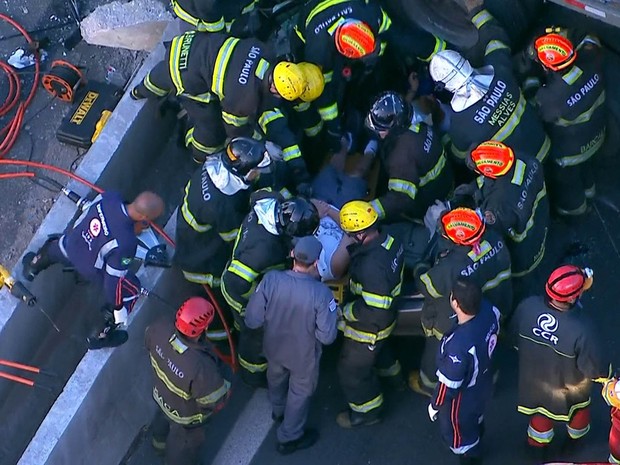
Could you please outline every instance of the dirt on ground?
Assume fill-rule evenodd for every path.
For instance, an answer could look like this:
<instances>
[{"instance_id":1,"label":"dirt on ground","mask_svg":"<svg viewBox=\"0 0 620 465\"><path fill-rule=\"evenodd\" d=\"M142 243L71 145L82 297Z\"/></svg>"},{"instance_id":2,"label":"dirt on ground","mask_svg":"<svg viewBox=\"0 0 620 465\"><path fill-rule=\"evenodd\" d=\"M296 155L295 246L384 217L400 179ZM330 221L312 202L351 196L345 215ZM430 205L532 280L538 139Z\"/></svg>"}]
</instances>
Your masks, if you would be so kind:
<instances>
[{"instance_id":1,"label":"dirt on ground","mask_svg":"<svg viewBox=\"0 0 620 465\"><path fill-rule=\"evenodd\" d=\"M42 42L47 55L41 66L42 73L48 70L53 60L65 60L81 68L88 80L102 81L110 80L115 83L124 83L141 63L146 54L142 52L88 45L83 41L76 42L78 28L75 16L72 12L71 0L0 0L0 11L16 21L31 33L32 38ZM26 179L12 179L0 181L0 264L12 268L26 248L43 219L57 198L57 194ZM60 143L56 138L56 132L62 119L71 109L71 104L55 99L39 85L36 94L25 115L22 130L15 145L5 158L37 161L75 171L85 153L84 149ZM24 38L9 24L0 19L0 61L6 61L15 50L26 45ZM110 2L110 0L76 0L81 19L98 6ZM22 82L22 98L26 98L34 78L34 66L19 71ZM8 92L8 79L0 70L0 107ZM6 117L0 118L0 129L7 124L14 111ZM60 175L49 175L64 185L67 181ZM0 173L19 171L2 165Z\"/></svg>"}]
</instances>

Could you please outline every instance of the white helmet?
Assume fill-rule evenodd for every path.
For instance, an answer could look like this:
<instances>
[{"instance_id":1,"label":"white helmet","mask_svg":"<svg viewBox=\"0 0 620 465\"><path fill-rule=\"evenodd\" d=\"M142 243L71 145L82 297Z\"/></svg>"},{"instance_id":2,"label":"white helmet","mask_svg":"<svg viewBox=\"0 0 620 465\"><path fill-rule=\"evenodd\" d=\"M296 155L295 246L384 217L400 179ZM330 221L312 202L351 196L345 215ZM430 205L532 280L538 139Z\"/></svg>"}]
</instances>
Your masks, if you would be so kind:
<instances>
[{"instance_id":1,"label":"white helmet","mask_svg":"<svg viewBox=\"0 0 620 465\"><path fill-rule=\"evenodd\" d=\"M431 60L429 69L432 79L436 82L440 82L445 85L445 89L452 93L454 93L465 85L468 80L472 75L474 71L470 63L460 54L453 50L445 50L436 54Z\"/></svg>"}]
</instances>

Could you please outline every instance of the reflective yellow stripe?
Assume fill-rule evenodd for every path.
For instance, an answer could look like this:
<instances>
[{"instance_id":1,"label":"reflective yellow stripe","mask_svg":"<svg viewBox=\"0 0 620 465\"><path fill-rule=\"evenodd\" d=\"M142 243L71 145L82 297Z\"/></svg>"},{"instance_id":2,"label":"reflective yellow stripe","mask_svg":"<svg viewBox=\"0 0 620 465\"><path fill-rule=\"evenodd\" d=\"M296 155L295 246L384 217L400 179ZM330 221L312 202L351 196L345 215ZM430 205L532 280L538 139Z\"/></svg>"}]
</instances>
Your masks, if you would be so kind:
<instances>
[{"instance_id":1,"label":"reflective yellow stripe","mask_svg":"<svg viewBox=\"0 0 620 465\"><path fill-rule=\"evenodd\" d=\"M511 183L520 186L522 183L524 178L526 166L524 162L521 160L517 159L515 168L512 179L511 178Z\"/></svg>"},{"instance_id":2,"label":"reflective yellow stripe","mask_svg":"<svg viewBox=\"0 0 620 465\"><path fill-rule=\"evenodd\" d=\"M196 26L200 20L197 18L189 14L189 13L182 9L178 2L175 0L171 0L172 7L175 14L178 18L194 26Z\"/></svg>"},{"instance_id":3,"label":"reflective yellow stripe","mask_svg":"<svg viewBox=\"0 0 620 465\"><path fill-rule=\"evenodd\" d=\"M236 116L232 114L222 111L221 113L223 121L227 124L237 127L241 127L249 123L249 117L245 116Z\"/></svg>"},{"instance_id":4,"label":"reflective yellow stripe","mask_svg":"<svg viewBox=\"0 0 620 465\"><path fill-rule=\"evenodd\" d=\"M161 370L157 363L156 359L150 354L149 356L151 363L156 375L164 384L168 390L177 396L185 400L191 399L191 395L175 385L167 376L165 372Z\"/></svg>"},{"instance_id":5,"label":"reflective yellow stripe","mask_svg":"<svg viewBox=\"0 0 620 465\"><path fill-rule=\"evenodd\" d=\"M370 203L372 207L377 213L380 219L386 218L385 217L386 213L379 199L375 199L370 202Z\"/></svg>"},{"instance_id":6,"label":"reflective yellow stripe","mask_svg":"<svg viewBox=\"0 0 620 465\"><path fill-rule=\"evenodd\" d=\"M365 303L370 307L382 309L390 309L393 301L392 297L388 296L384 296L364 291L362 291L362 297Z\"/></svg>"},{"instance_id":7,"label":"reflective yellow stripe","mask_svg":"<svg viewBox=\"0 0 620 465\"><path fill-rule=\"evenodd\" d=\"M600 148L603 144L605 140L605 128L596 137L599 139L591 146L585 151L579 154L575 155L562 157L553 161L562 167L573 166L580 164L586 161L592 157Z\"/></svg>"},{"instance_id":8,"label":"reflective yellow stripe","mask_svg":"<svg viewBox=\"0 0 620 465\"><path fill-rule=\"evenodd\" d=\"M482 188L484 184L485 177L483 176L479 176L476 178L476 182L478 189L482 189Z\"/></svg>"},{"instance_id":9,"label":"reflective yellow stripe","mask_svg":"<svg viewBox=\"0 0 620 465\"><path fill-rule=\"evenodd\" d=\"M227 66L233 51L240 39L231 37L225 40L218 52L215 63L211 89L221 100L224 98L224 80Z\"/></svg>"},{"instance_id":10,"label":"reflective yellow stripe","mask_svg":"<svg viewBox=\"0 0 620 465\"><path fill-rule=\"evenodd\" d=\"M358 342L374 345L377 342L388 338L396 325L396 321L386 328L376 333L371 333L355 329L346 324L343 320L338 323L338 329L343 331L343 336Z\"/></svg>"},{"instance_id":11,"label":"reflective yellow stripe","mask_svg":"<svg viewBox=\"0 0 620 465\"><path fill-rule=\"evenodd\" d=\"M185 194L182 205L181 209L182 215L187 224L193 228L196 232L203 233L208 231L213 227L208 224L200 224L191 212L189 208L189 203L188 198L189 194L189 190L191 182L188 182L185 188Z\"/></svg>"},{"instance_id":12,"label":"reflective yellow stripe","mask_svg":"<svg viewBox=\"0 0 620 465\"><path fill-rule=\"evenodd\" d=\"M428 172L420 178L419 186L421 188L437 178L442 172L445 166L446 162L446 158L445 151L443 151L439 158L435 166Z\"/></svg>"},{"instance_id":13,"label":"reflective yellow stripe","mask_svg":"<svg viewBox=\"0 0 620 465\"><path fill-rule=\"evenodd\" d=\"M240 356L238 356L239 364L245 369L251 373L259 373L266 372L267 368L267 363L255 364L251 363L244 359Z\"/></svg>"},{"instance_id":14,"label":"reflective yellow stripe","mask_svg":"<svg viewBox=\"0 0 620 465\"><path fill-rule=\"evenodd\" d=\"M204 423L206 419L210 416L210 413L204 414L199 413L188 417L183 417L179 416L177 411L172 411L168 405L164 402L162 397L158 393L157 389L155 387L153 390L153 397L156 402L159 406L163 413L172 421L178 424L183 425L194 425Z\"/></svg>"},{"instance_id":15,"label":"reflective yellow stripe","mask_svg":"<svg viewBox=\"0 0 620 465\"><path fill-rule=\"evenodd\" d=\"M587 211L587 203L585 199L582 204L578 207L575 209L569 210L561 208L556 206L556 209L559 214L567 216L577 216L583 214Z\"/></svg>"},{"instance_id":16,"label":"reflective yellow stripe","mask_svg":"<svg viewBox=\"0 0 620 465\"><path fill-rule=\"evenodd\" d=\"M206 333L206 337L211 341L224 341L228 339L228 335L226 331L224 330L207 330Z\"/></svg>"},{"instance_id":17,"label":"reflective yellow stripe","mask_svg":"<svg viewBox=\"0 0 620 465\"><path fill-rule=\"evenodd\" d=\"M181 270L186 280L194 283L201 284L206 284L212 287L218 287L221 285L221 281L219 278L215 278L212 274L208 273L198 273L190 272L183 270Z\"/></svg>"},{"instance_id":18,"label":"reflective yellow stripe","mask_svg":"<svg viewBox=\"0 0 620 465\"><path fill-rule=\"evenodd\" d=\"M196 401L198 404L205 405L213 404L219 401L223 397L224 397L229 390L230 386L230 382L224 379L222 386L215 391L201 398L197 398Z\"/></svg>"},{"instance_id":19,"label":"reflective yellow stripe","mask_svg":"<svg viewBox=\"0 0 620 465\"><path fill-rule=\"evenodd\" d=\"M470 259L475 262L479 261L482 257L492 250L492 248L489 242L485 240L481 242L477 253L476 254L476 250L472 248L467 254Z\"/></svg>"},{"instance_id":20,"label":"reflective yellow stripe","mask_svg":"<svg viewBox=\"0 0 620 465\"><path fill-rule=\"evenodd\" d=\"M387 236L385 240L381 245L384 249L389 250L390 250L394 242L394 238L392 236L388 235Z\"/></svg>"},{"instance_id":21,"label":"reflective yellow stripe","mask_svg":"<svg viewBox=\"0 0 620 465\"><path fill-rule=\"evenodd\" d=\"M296 112L302 112L307 111L310 107L310 103L308 102L302 102L298 104L293 106L293 107Z\"/></svg>"},{"instance_id":22,"label":"reflective yellow stripe","mask_svg":"<svg viewBox=\"0 0 620 465\"><path fill-rule=\"evenodd\" d=\"M227 232L220 232L219 234L222 239L227 242L230 242L235 240L237 236L239 229L240 228L237 228Z\"/></svg>"},{"instance_id":23,"label":"reflective yellow stripe","mask_svg":"<svg viewBox=\"0 0 620 465\"><path fill-rule=\"evenodd\" d=\"M267 133L267 125L280 118L284 117L283 113L278 109L273 110L268 110L262 113L258 121L259 125L264 133Z\"/></svg>"},{"instance_id":24,"label":"reflective yellow stripe","mask_svg":"<svg viewBox=\"0 0 620 465\"><path fill-rule=\"evenodd\" d=\"M513 113L506 122L489 140L503 141L509 137L513 132L520 122L521 118L526 107L526 101L521 93L519 100Z\"/></svg>"},{"instance_id":25,"label":"reflective yellow stripe","mask_svg":"<svg viewBox=\"0 0 620 465\"><path fill-rule=\"evenodd\" d=\"M388 189L395 192L403 193L409 197L413 200L415 200L417 192L417 186L412 182L400 179L395 179L393 178L388 180Z\"/></svg>"},{"instance_id":26,"label":"reflective yellow stripe","mask_svg":"<svg viewBox=\"0 0 620 465\"><path fill-rule=\"evenodd\" d=\"M489 21L493 19L493 17L488 10L484 9L483 9L473 17L471 21L477 29L479 29L485 24Z\"/></svg>"},{"instance_id":27,"label":"reflective yellow stripe","mask_svg":"<svg viewBox=\"0 0 620 465\"><path fill-rule=\"evenodd\" d=\"M224 144L217 146L213 147L204 145L197 141L193 136L194 132L194 128L193 127L188 130L185 139L186 146L192 145L196 149L209 155L216 153L224 149Z\"/></svg>"},{"instance_id":28,"label":"reflective yellow stripe","mask_svg":"<svg viewBox=\"0 0 620 465\"><path fill-rule=\"evenodd\" d=\"M336 102L334 102L334 103L326 107L320 108L318 109L319 113L320 114L323 121L330 121L336 119L338 116L338 106Z\"/></svg>"},{"instance_id":29,"label":"reflective yellow stripe","mask_svg":"<svg viewBox=\"0 0 620 465\"><path fill-rule=\"evenodd\" d=\"M207 22L201 19L196 26L196 29L201 32L208 32L213 33L223 31L225 28L225 23L223 15L219 20L212 22Z\"/></svg>"},{"instance_id":30,"label":"reflective yellow stripe","mask_svg":"<svg viewBox=\"0 0 620 465\"><path fill-rule=\"evenodd\" d=\"M431 297L436 298L441 298L442 296L435 288L430 277L427 273L423 273L425 274L421 275L420 279L425 286L428 293Z\"/></svg>"},{"instance_id":31,"label":"reflective yellow stripe","mask_svg":"<svg viewBox=\"0 0 620 465\"><path fill-rule=\"evenodd\" d=\"M168 94L169 92L168 90L161 88L152 83L151 79L150 78L150 71L145 78L144 81L144 86L151 92L156 95L160 97L162 97Z\"/></svg>"},{"instance_id":32,"label":"reflective yellow stripe","mask_svg":"<svg viewBox=\"0 0 620 465\"><path fill-rule=\"evenodd\" d=\"M497 40L490 40L485 49L485 56L487 56L492 53L496 51L501 49L505 49L509 51L510 53L510 47L501 41Z\"/></svg>"},{"instance_id":33,"label":"reflective yellow stripe","mask_svg":"<svg viewBox=\"0 0 620 465\"><path fill-rule=\"evenodd\" d=\"M570 85L574 84L583 73L583 72L579 67L575 66L573 66L568 72L563 75L562 76L562 81L563 79L566 83Z\"/></svg>"},{"instance_id":34,"label":"reflective yellow stripe","mask_svg":"<svg viewBox=\"0 0 620 465\"><path fill-rule=\"evenodd\" d=\"M379 56L383 56L387 47L387 42L385 41L381 41L380 46L379 52Z\"/></svg>"},{"instance_id":35,"label":"reflective yellow stripe","mask_svg":"<svg viewBox=\"0 0 620 465\"><path fill-rule=\"evenodd\" d=\"M590 424L587 425L587 426L581 429L576 429L569 426L571 425L567 425L567 432L569 436L573 439L579 439L585 436L590 430Z\"/></svg>"},{"instance_id":36,"label":"reflective yellow stripe","mask_svg":"<svg viewBox=\"0 0 620 465\"><path fill-rule=\"evenodd\" d=\"M253 0L242 9L241 14L246 14L251 12L254 11L257 0Z\"/></svg>"},{"instance_id":37,"label":"reflective yellow stripe","mask_svg":"<svg viewBox=\"0 0 620 465\"><path fill-rule=\"evenodd\" d=\"M546 185L543 185L543 188L539 192L536 197L532 208L532 212L527 222L523 231L518 233L511 228L509 231L510 236L512 240L518 243L523 241L534 224L535 215L540 201L546 196Z\"/></svg>"},{"instance_id":38,"label":"reflective yellow stripe","mask_svg":"<svg viewBox=\"0 0 620 465\"><path fill-rule=\"evenodd\" d=\"M363 404L359 404L349 403L349 405L352 411L360 413L366 413L377 408L381 407L383 403L383 395L379 394L378 396Z\"/></svg>"},{"instance_id":39,"label":"reflective yellow stripe","mask_svg":"<svg viewBox=\"0 0 620 465\"><path fill-rule=\"evenodd\" d=\"M582 409L588 406L591 401L589 397L588 400L571 406L567 415L557 415L550 412L550 411L543 407L530 408L518 405L518 412L528 415L540 414L553 420L563 422L569 422L577 410Z\"/></svg>"},{"instance_id":40,"label":"reflective yellow stripe","mask_svg":"<svg viewBox=\"0 0 620 465\"><path fill-rule=\"evenodd\" d=\"M589 109L579 115L579 116L572 120L567 120L563 118L560 118L552 124L557 126L564 127L571 126L584 123L590 121L591 117L595 110L605 103L606 97L605 90L601 94Z\"/></svg>"},{"instance_id":41,"label":"reflective yellow stripe","mask_svg":"<svg viewBox=\"0 0 620 465\"><path fill-rule=\"evenodd\" d=\"M525 270L517 272L511 271L512 278L520 278L528 274L536 268L538 267L544 257L546 249L546 240L548 229L545 227L544 236L541 242L541 246L537 254L534 262Z\"/></svg>"},{"instance_id":42,"label":"reflective yellow stripe","mask_svg":"<svg viewBox=\"0 0 620 465\"><path fill-rule=\"evenodd\" d=\"M299 158L302 156L300 148L296 145L294 145L283 149L283 160L286 162L295 159Z\"/></svg>"},{"instance_id":43,"label":"reflective yellow stripe","mask_svg":"<svg viewBox=\"0 0 620 465\"><path fill-rule=\"evenodd\" d=\"M544 163L550 150L551 144L550 138L545 134L545 138L543 144L540 149L538 153L536 154L536 158L539 162Z\"/></svg>"},{"instance_id":44,"label":"reflective yellow stripe","mask_svg":"<svg viewBox=\"0 0 620 465\"><path fill-rule=\"evenodd\" d=\"M203 103L209 103L214 99L213 95L209 92L208 92L201 94L197 95L193 95L186 93L180 94L185 98L186 98Z\"/></svg>"},{"instance_id":45,"label":"reflective yellow stripe","mask_svg":"<svg viewBox=\"0 0 620 465\"><path fill-rule=\"evenodd\" d=\"M483 292L493 289L500 285L504 281L511 279L511 271L510 267L500 272L492 279L486 282L482 287Z\"/></svg>"},{"instance_id":46,"label":"reflective yellow stripe","mask_svg":"<svg viewBox=\"0 0 620 465\"><path fill-rule=\"evenodd\" d=\"M344 319L347 321L353 322L358 321L355 317L353 311L354 302L350 302L344 306L342 311Z\"/></svg>"},{"instance_id":47,"label":"reflective yellow stripe","mask_svg":"<svg viewBox=\"0 0 620 465\"><path fill-rule=\"evenodd\" d=\"M387 13L382 9L381 8L382 16L381 23L379 28L378 33L381 34L387 31L388 31L392 24L392 22Z\"/></svg>"},{"instance_id":48,"label":"reflective yellow stripe","mask_svg":"<svg viewBox=\"0 0 620 465\"><path fill-rule=\"evenodd\" d=\"M333 71L328 72L323 74L324 79L324 83L326 84L332 81L333 77Z\"/></svg>"},{"instance_id":49,"label":"reflective yellow stripe","mask_svg":"<svg viewBox=\"0 0 620 465\"><path fill-rule=\"evenodd\" d=\"M180 60L181 52L181 45L184 35L182 35L174 38L171 43L170 47L169 70L171 78L176 89L178 95L182 94L185 91L178 66Z\"/></svg>"},{"instance_id":50,"label":"reflective yellow stripe","mask_svg":"<svg viewBox=\"0 0 620 465\"><path fill-rule=\"evenodd\" d=\"M349 2L351 0L328 0L320 2L314 9L313 8L308 15L305 21L305 27L307 28L312 19L318 14L330 7L343 3Z\"/></svg>"},{"instance_id":51,"label":"reflective yellow stripe","mask_svg":"<svg viewBox=\"0 0 620 465\"><path fill-rule=\"evenodd\" d=\"M262 80L270 66L269 62L262 58L260 58L256 69L254 73L258 78Z\"/></svg>"},{"instance_id":52,"label":"reflective yellow stripe","mask_svg":"<svg viewBox=\"0 0 620 465\"><path fill-rule=\"evenodd\" d=\"M225 279L222 279L220 289L224 298L229 306L236 311L242 316L244 315L243 309L243 305L231 297L226 288L226 283Z\"/></svg>"},{"instance_id":53,"label":"reflective yellow stripe","mask_svg":"<svg viewBox=\"0 0 620 465\"><path fill-rule=\"evenodd\" d=\"M465 160L469 153L469 151L467 150L462 150L462 151L456 147L452 142L451 145L451 151L455 158L459 159L463 161Z\"/></svg>"},{"instance_id":54,"label":"reflective yellow stripe","mask_svg":"<svg viewBox=\"0 0 620 465\"><path fill-rule=\"evenodd\" d=\"M318 135L321 131L323 128L323 121L321 120L315 125L304 129L305 134L309 137L314 137Z\"/></svg>"},{"instance_id":55,"label":"reflective yellow stripe","mask_svg":"<svg viewBox=\"0 0 620 465\"><path fill-rule=\"evenodd\" d=\"M527 433L528 437L535 441L536 443L543 444L549 444L552 440L554 436L554 429L552 428L549 430L544 432L540 432L536 430L530 425L528 425Z\"/></svg>"},{"instance_id":56,"label":"reflective yellow stripe","mask_svg":"<svg viewBox=\"0 0 620 465\"><path fill-rule=\"evenodd\" d=\"M233 259L227 270L232 273L238 276L248 282L253 283L260 274L248 266L239 261L240 260Z\"/></svg>"},{"instance_id":57,"label":"reflective yellow stripe","mask_svg":"<svg viewBox=\"0 0 620 465\"><path fill-rule=\"evenodd\" d=\"M429 56L424 58L421 58L421 61L426 62L430 62L433 57L438 53L441 51L445 50L447 47L447 43L442 39L436 36L435 37L435 46L433 50Z\"/></svg>"},{"instance_id":58,"label":"reflective yellow stripe","mask_svg":"<svg viewBox=\"0 0 620 465\"><path fill-rule=\"evenodd\" d=\"M301 41L302 41L305 45L306 41L304 37L303 34L299 29L297 25L294 26L294 31L295 33Z\"/></svg>"}]
</instances>

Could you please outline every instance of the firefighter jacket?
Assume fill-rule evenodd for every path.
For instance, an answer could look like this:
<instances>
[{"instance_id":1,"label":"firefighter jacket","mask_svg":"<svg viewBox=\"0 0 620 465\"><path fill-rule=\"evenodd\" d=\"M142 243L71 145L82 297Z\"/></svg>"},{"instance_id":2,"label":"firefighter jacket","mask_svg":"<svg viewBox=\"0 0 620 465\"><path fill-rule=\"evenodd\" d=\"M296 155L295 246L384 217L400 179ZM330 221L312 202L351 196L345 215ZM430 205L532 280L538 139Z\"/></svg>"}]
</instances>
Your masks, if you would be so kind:
<instances>
[{"instance_id":1,"label":"firefighter jacket","mask_svg":"<svg viewBox=\"0 0 620 465\"><path fill-rule=\"evenodd\" d=\"M516 309L511 325L516 338L519 356L519 392L518 411L527 415L540 414L554 420L568 422L575 411L590 404L591 379L606 375L600 359L597 337L580 308L575 307L567 311L560 311L550 306L542 296L532 296L521 302Z\"/></svg>"},{"instance_id":2,"label":"firefighter jacket","mask_svg":"<svg viewBox=\"0 0 620 465\"><path fill-rule=\"evenodd\" d=\"M210 158L195 172L185 188L185 195L177 217L175 262L180 266L189 281L219 287L220 278L232 251L232 246L237 235L239 226L249 209L249 186L241 183L238 189L232 188L227 183L222 187L226 193L219 189L212 178L220 175L225 177L232 176L221 163L218 156Z\"/></svg>"},{"instance_id":3,"label":"firefighter jacket","mask_svg":"<svg viewBox=\"0 0 620 465\"><path fill-rule=\"evenodd\" d=\"M602 61L599 41L591 36L587 36L577 47L577 58L573 65L567 69L547 74L546 84L537 91L536 101L552 142L551 159L561 167L574 166L589 160L604 144L606 128L605 92L602 74Z\"/></svg>"},{"instance_id":4,"label":"firefighter jacket","mask_svg":"<svg viewBox=\"0 0 620 465\"><path fill-rule=\"evenodd\" d=\"M245 319L246 326L251 329L264 328L263 347L265 356L269 362L284 366L294 373L318 373L320 359L323 345L331 344L337 336L336 320L338 306L330 289L324 284L310 274L291 271L269 271L265 276L250 299L246 310Z\"/></svg>"},{"instance_id":5,"label":"firefighter jacket","mask_svg":"<svg viewBox=\"0 0 620 465\"><path fill-rule=\"evenodd\" d=\"M80 216L72 229L63 235L59 241L59 247L63 253L73 265L79 274L92 281L102 280L105 296L107 303L119 309L123 306L122 291L124 278L135 254L138 242L134 229L134 221L130 218L120 195L115 192L107 192L95 199L87 211Z\"/></svg>"},{"instance_id":6,"label":"firefighter jacket","mask_svg":"<svg viewBox=\"0 0 620 465\"><path fill-rule=\"evenodd\" d=\"M347 247L351 257L350 270L350 289L353 299L343 307L343 319L339 323L338 328L343 331L344 336L358 342L373 345L377 342L386 339L392 332L396 324L396 311L393 305L394 299L400 295L402 282L404 261L402 244L387 233L381 232L378 237L366 244L353 244Z\"/></svg>"},{"instance_id":7,"label":"firefighter jacket","mask_svg":"<svg viewBox=\"0 0 620 465\"><path fill-rule=\"evenodd\" d=\"M208 346L203 343L190 341L179 334L175 329L174 323L163 320L148 326L145 333L145 344L148 351L151 365L155 375L155 380L152 397L169 420L186 427L202 425L214 413L220 410L228 399L230 391L230 382L223 378L218 368L218 362Z\"/></svg>"},{"instance_id":8,"label":"firefighter jacket","mask_svg":"<svg viewBox=\"0 0 620 465\"><path fill-rule=\"evenodd\" d=\"M250 211L243 221L239 229L232 253L232 257L223 273L221 287L222 293L227 303L243 318L248 300L262 276L271 269L278 268L283 268L291 249L290 238L278 233L275 226L275 216L276 202L283 200L279 194L266 191L258 191L252 194Z\"/></svg>"},{"instance_id":9,"label":"firefighter jacket","mask_svg":"<svg viewBox=\"0 0 620 465\"><path fill-rule=\"evenodd\" d=\"M477 248L468 246L459 245L440 237L439 252L432 267L425 273L419 276L418 288L425 298L422 313L422 325L427 336L434 336L439 339L454 327L454 314L449 301L449 297L452 290L453 282L460 276L467 276L473 279L481 286L484 296L498 308L505 317L512 311L512 299L511 268L510 256L504 241L499 233L487 227Z\"/></svg>"},{"instance_id":10,"label":"firefighter jacket","mask_svg":"<svg viewBox=\"0 0 620 465\"><path fill-rule=\"evenodd\" d=\"M385 36L391 25L391 20L376 1L365 0L311 0L300 13L298 23L295 29L296 36L303 44L302 60L320 65L324 75L325 87L322 94L313 104L317 107L322 119L325 123L328 131L340 131L339 124L339 111L338 106L339 94L343 89L344 81L343 70L345 63L345 58L337 51L333 35L337 27L346 19L355 19L363 21L368 24L376 39L377 47L376 54L383 55L386 45Z\"/></svg>"},{"instance_id":11,"label":"firefighter jacket","mask_svg":"<svg viewBox=\"0 0 620 465\"><path fill-rule=\"evenodd\" d=\"M173 39L167 51L165 59L154 67L147 75L138 89L140 94L161 97L172 93L178 96L206 104L218 101L227 137L252 137L258 128L266 138L282 148L284 160L296 164L302 163L301 152L293 134L288 127L287 119L280 109L278 99L270 91L271 60L266 45L255 39L240 39L222 34L207 34L191 31Z\"/></svg>"},{"instance_id":12,"label":"firefighter jacket","mask_svg":"<svg viewBox=\"0 0 620 465\"><path fill-rule=\"evenodd\" d=\"M479 416L483 413L486 402L490 399L492 392L492 371L491 366L492 356L497 344L500 327L500 311L484 298L478 313L474 318L464 323L456 325L454 329L444 335L441 341L440 349L437 355L437 372L438 382L431 400L431 404L435 410L450 408L454 416L461 415L470 412Z\"/></svg>"},{"instance_id":13,"label":"firefighter jacket","mask_svg":"<svg viewBox=\"0 0 620 465\"><path fill-rule=\"evenodd\" d=\"M229 30L232 23L239 15L247 13L253 10L256 2L255 0L171 0L171 4L173 11L178 18L190 24L195 27L197 31L215 33Z\"/></svg>"},{"instance_id":14,"label":"firefighter jacket","mask_svg":"<svg viewBox=\"0 0 620 465\"><path fill-rule=\"evenodd\" d=\"M451 122L449 133L452 143L452 153L462 161L476 145L488 140L496 140L504 143L514 150L533 155L541 162L545 160L550 149L550 141L543 128L543 124L534 108L526 102L512 68L511 50L506 43L505 34L487 10L483 10L473 17L472 22L479 30L481 43L487 43L484 53L484 64L493 67L494 75L487 92L481 100L459 113L449 109Z\"/></svg>"},{"instance_id":15,"label":"firefighter jacket","mask_svg":"<svg viewBox=\"0 0 620 465\"><path fill-rule=\"evenodd\" d=\"M486 224L499 230L507 239L507 244L511 253L512 263L512 277L519 277L523 276L536 268L544 257L546 240L550 220L549 215L549 204L544 179L543 168L537 160L521 156L515 159L513 167L504 175L495 179L479 176L476 181L482 197L479 207L484 214Z\"/></svg>"},{"instance_id":16,"label":"firefighter jacket","mask_svg":"<svg viewBox=\"0 0 620 465\"><path fill-rule=\"evenodd\" d=\"M389 178L388 183L388 191L383 195L372 201L373 208L378 212L380 218L388 222L395 222L422 218L428 207L437 199L444 199L452 188L452 174L446 160L446 155L438 133L434 131L432 127L422 123L412 125L407 129L388 135L381 149L382 160Z\"/></svg>"}]
</instances>

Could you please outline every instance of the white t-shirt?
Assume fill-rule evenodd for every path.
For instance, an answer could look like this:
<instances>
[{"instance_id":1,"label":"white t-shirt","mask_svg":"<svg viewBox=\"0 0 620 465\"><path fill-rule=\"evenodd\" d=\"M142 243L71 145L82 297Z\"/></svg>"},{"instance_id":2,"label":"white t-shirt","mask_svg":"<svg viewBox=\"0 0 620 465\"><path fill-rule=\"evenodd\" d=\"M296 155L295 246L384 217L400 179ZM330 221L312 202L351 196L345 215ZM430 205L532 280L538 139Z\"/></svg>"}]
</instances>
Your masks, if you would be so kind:
<instances>
[{"instance_id":1,"label":"white t-shirt","mask_svg":"<svg viewBox=\"0 0 620 465\"><path fill-rule=\"evenodd\" d=\"M326 281L333 280L334 278L331 267L331 261L334 253L342 240L344 233L338 224L328 216L320 219L320 225L315 235L322 245L322 250L318 262L318 270L321 277L322 281Z\"/></svg>"}]
</instances>

